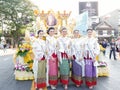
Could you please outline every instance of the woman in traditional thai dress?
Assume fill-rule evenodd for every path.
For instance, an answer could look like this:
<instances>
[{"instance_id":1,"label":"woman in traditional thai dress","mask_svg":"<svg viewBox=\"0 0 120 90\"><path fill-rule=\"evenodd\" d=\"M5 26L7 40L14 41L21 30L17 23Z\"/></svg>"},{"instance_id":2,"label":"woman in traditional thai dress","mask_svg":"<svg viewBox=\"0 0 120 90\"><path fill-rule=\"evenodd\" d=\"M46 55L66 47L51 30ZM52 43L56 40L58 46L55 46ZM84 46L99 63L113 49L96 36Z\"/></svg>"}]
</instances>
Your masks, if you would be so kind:
<instances>
[{"instance_id":1,"label":"woman in traditional thai dress","mask_svg":"<svg viewBox=\"0 0 120 90\"><path fill-rule=\"evenodd\" d=\"M72 41L72 48L71 46L72 54L72 80L78 88L83 82L82 77L83 75L82 70L84 73L83 69L84 71L84 66L83 51L83 43L82 39L83 41L82 37L80 38L79 30L74 30L73 34L74 36L73 40Z\"/></svg>"},{"instance_id":2,"label":"woman in traditional thai dress","mask_svg":"<svg viewBox=\"0 0 120 90\"><path fill-rule=\"evenodd\" d=\"M67 90L68 89L68 85L69 75L70 69L69 60L71 56L70 52L71 53L70 49L71 50L70 48L71 44L71 40L68 36L67 38L67 29L64 27L62 27L61 31L60 29L61 37L58 38L57 46L58 48L58 56L59 60L60 74L60 82L64 85L64 89Z\"/></svg>"},{"instance_id":3,"label":"woman in traditional thai dress","mask_svg":"<svg viewBox=\"0 0 120 90\"><path fill-rule=\"evenodd\" d=\"M33 50L35 57L34 56L33 69L35 81L35 88L40 89L38 90L43 90L44 87L45 89L46 85L46 60L45 55L46 57L45 52L46 52L45 49L46 51L45 41L43 39L43 30L39 30L38 33L38 38L33 44Z\"/></svg>"},{"instance_id":4,"label":"woman in traditional thai dress","mask_svg":"<svg viewBox=\"0 0 120 90\"><path fill-rule=\"evenodd\" d=\"M47 52L48 67L48 70L49 74L48 72L49 80L48 78L49 82L49 83L52 89L56 89L56 86L58 82L58 60L56 50L57 45L57 41L55 37L54 38L54 33L55 29L52 27L50 27L47 32L48 36L46 38Z\"/></svg>"},{"instance_id":5,"label":"woman in traditional thai dress","mask_svg":"<svg viewBox=\"0 0 120 90\"><path fill-rule=\"evenodd\" d=\"M92 29L88 29L87 32L88 35L87 36L84 41L85 41L84 44L84 54L85 68L85 81L86 85L90 88L88 89L92 89L97 83L97 79L96 70L97 67L95 59L98 54L99 54L100 50L100 48L96 38L94 37L93 36L93 30Z\"/></svg>"}]
</instances>

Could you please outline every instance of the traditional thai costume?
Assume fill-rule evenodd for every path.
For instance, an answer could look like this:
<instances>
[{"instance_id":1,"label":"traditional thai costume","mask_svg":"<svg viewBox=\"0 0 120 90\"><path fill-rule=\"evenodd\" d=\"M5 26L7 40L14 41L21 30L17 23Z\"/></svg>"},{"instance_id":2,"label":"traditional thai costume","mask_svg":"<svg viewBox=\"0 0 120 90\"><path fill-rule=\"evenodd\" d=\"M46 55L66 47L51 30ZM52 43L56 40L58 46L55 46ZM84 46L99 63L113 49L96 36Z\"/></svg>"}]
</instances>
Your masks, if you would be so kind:
<instances>
[{"instance_id":1,"label":"traditional thai costume","mask_svg":"<svg viewBox=\"0 0 120 90\"><path fill-rule=\"evenodd\" d=\"M73 59L72 62L72 80L75 84L80 86L83 82L82 77L83 75L84 77L84 72L83 74L84 70L84 65L83 52L83 44L81 43L83 43L81 38L76 38L72 40L72 46L71 50L72 48L72 53L74 61Z\"/></svg>"},{"instance_id":2,"label":"traditional thai costume","mask_svg":"<svg viewBox=\"0 0 120 90\"><path fill-rule=\"evenodd\" d=\"M96 70L97 66L97 63L95 61L96 55L98 55L100 51L100 48L98 42L97 44L97 39L93 37L90 38L88 37L85 38L84 49L84 54L85 68L85 77L86 85L89 87L93 86L97 84L96 78L97 76L97 71L96 73L97 68Z\"/></svg>"},{"instance_id":3,"label":"traditional thai costume","mask_svg":"<svg viewBox=\"0 0 120 90\"><path fill-rule=\"evenodd\" d=\"M57 85L58 81L58 60L56 50L57 44L57 40L52 36L47 36L46 38L47 52L47 58L48 62L47 60L48 64L48 74L49 78L48 81L49 79L49 84L52 85Z\"/></svg>"},{"instance_id":4,"label":"traditional thai costume","mask_svg":"<svg viewBox=\"0 0 120 90\"><path fill-rule=\"evenodd\" d=\"M37 39L33 44L33 50L35 57L34 56L33 69L35 81L35 87L38 88L45 88L46 86L46 62L45 58L46 60L45 55L46 57L45 52L46 52L45 49L46 51L45 41L41 39Z\"/></svg>"},{"instance_id":5,"label":"traditional thai costume","mask_svg":"<svg viewBox=\"0 0 120 90\"><path fill-rule=\"evenodd\" d=\"M68 85L69 76L70 70L69 58L67 57L69 57L71 52L70 49L71 39L67 37L59 37L58 40L58 44L57 42L58 46L57 45L58 49L58 56L59 60L60 64L59 62L60 72L60 82L65 85Z\"/></svg>"}]
</instances>

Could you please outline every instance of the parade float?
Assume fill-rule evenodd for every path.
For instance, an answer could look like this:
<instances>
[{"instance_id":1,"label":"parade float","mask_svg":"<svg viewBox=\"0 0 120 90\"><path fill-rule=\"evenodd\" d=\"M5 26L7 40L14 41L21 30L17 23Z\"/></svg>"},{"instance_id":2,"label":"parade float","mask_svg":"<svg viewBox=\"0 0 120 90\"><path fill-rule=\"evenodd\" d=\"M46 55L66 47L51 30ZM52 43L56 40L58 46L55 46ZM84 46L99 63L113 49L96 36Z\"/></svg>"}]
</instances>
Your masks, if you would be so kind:
<instances>
[{"instance_id":1,"label":"parade float","mask_svg":"<svg viewBox=\"0 0 120 90\"><path fill-rule=\"evenodd\" d=\"M103 45L100 45L100 53L98 57L98 76L109 76L109 72L108 65L104 58L103 51L106 49L101 46Z\"/></svg>"},{"instance_id":2,"label":"parade float","mask_svg":"<svg viewBox=\"0 0 120 90\"><path fill-rule=\"evenodd\" d=\"M43 11L35 10L34 9L34 14L36 17L35 25L36 30L34 32L35 34L38 30L42 29L46 34L46 30L50 27L54 27L56 31L55 32L57 38L59 35L59 30L62 26L66 26L68 29L68 35L70 35L70 37L72 33L76 24L76 23L75 19L72 19L68 20L71 14L71 11L68 12L68 11L59 12L61 11L56 12L52 11L54 10L50 10L46 12L42 10ZM33 56L34 56L32 51L31 42L33 42L36 37L29 37L29 38L25 36L25 42L20 45L19 46L17 50L16 49L16 54L14 55L14 59L15 69L14 67L15 73L15 79L18 80L33 80L34 78L32 68L33 60ZM99 65L98 66L98 76L108 76L108 71L107 64L101 61L98 61ZM45 37L48 35L43 36ZM27 35L28 37L28 32ZM45 41L45 38L44 39Z\"/></svg>"},{"instance_id":3,"label":"parade float","mask_svg":"<svg viewBox=\"0 0 120 90\"><path fill-rule=\"evenodd\" d=\"M30 43L29 37L27 35L28 32L26 32L25 40L21 42L16 50L16 53L15 53L13 58L14 62L14 67L15 65L14 69L14 73L16 81L17 80L33 80L34 79L32 67L33 65L33 58L34 56L32 51L32 47Z\"/></svg>"},{"instance_id":4,"label":"parade float","mask_svg":"<svg viewBox=\"0 0 120 90\"><path fill-rule=\"evenodd\" d=\"M75 19L72 18L72 19L69 18L71 14L71 11L65 11L67 10L62 11L58 11L56 12L52 10L50 10L46 11L42 10L41 11L36 9L34 10L34 14L36 17L35 25L36 27L36 31L41 29L45 31L46 33L46 30L50 27L54 27L55 29L55 34L58 35L59 35L59 30L62 26L66 26L67 27L69 31L68 30L69 35L72 33L75 26Z\"/></svg>"},{"instance_id":5,"label":"parade float","mask_svg":"<svg viewBox=\"0 0 120 90\"><path fill-rule=\"evenodd\" d=\"M109 72L107 63L103 61L101 61L97 62L99 63L98 68L98 76L109 76Z\"/></svg>"},{"instance_id":6,"label":"parade float","mask_svg":"<svg viewBox=\"0 0 120 90\"><path fill-rule=\"evenodd\" d=\"M103 48L101 44L99 44L100 50L100 52L98 56L96 56L97 66L97 74L99 77L108 76L109 76L109 70L108 65L104 57L105 57L103 54L103 50L104 52L105 48ZM98 39L97 36L96 32L94 30L93 35L94 38L95 36L97 40Z\"/></svg>"}]
</instances>

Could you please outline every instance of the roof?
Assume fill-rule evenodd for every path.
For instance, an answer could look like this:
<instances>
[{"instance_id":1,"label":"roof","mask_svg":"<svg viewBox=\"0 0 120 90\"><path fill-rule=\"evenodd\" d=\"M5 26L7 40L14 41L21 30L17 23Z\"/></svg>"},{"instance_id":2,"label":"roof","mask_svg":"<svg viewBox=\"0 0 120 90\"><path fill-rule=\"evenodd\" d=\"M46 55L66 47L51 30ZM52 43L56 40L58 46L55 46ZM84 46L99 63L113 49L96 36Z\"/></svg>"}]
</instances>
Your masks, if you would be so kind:
<instances>
[{"instance_id":1,"label":"roof","mask_svg":"<svg viewBox=\"0 0 120 90\"><path fill-rule=\"evenodd\" d=\"M112 26L106 22L104 21L102 22L100 22L95 28L95 30L114 30L114 28L112 28Z\"/></svg>"}]
</instances>

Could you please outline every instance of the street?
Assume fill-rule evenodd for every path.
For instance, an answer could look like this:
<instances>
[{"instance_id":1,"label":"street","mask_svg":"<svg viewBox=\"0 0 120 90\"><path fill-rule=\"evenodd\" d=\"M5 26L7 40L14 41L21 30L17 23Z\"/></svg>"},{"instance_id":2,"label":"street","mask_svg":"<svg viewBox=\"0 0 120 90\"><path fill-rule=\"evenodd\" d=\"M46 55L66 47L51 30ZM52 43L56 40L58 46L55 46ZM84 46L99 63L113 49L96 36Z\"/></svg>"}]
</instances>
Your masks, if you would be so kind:
<instances>
[{"instance_id":1,"label":"street","mask_svg":"<svg viewBox=\"0 0 120 90\"><path fill-rule=\"evenodd\" d=\"M15 49L10 49L12 48L8 49L0 49L0 56L4 56L11 55L15 53Z\"/></svg>"},{"instance_id":2,"label":"street","mask_svg":"<svg viewBox=\"0 0 120 90\"><path fill-rule=\"evenodd\" d=\"M30 90L32 82L33 81L18 81L14 79L14 72L13 67L14 69L13 59L13 55L11 54L12 55L8 55L0 56L0 90ZM98 77L98 81L97 86L95 86L93 90L120 90L120 86L119 84L120 82L119 77L120 79L120 74L119 70L120 66L120 60L114 61L116 60L109 60L108 57L104 57L104 60L105 58L109 66L110 73L109 77ZM70 83L68 87L68 90L88 90L88 89L85 85L84 83L81 87L78 88L76 87L75 86L70 80ZM61 84L59 83L57 87L57 90L63 90L63 88ZM48 87L48 90L53 90L49 88L51 87Z\"/></svg>"}]
</instances>

